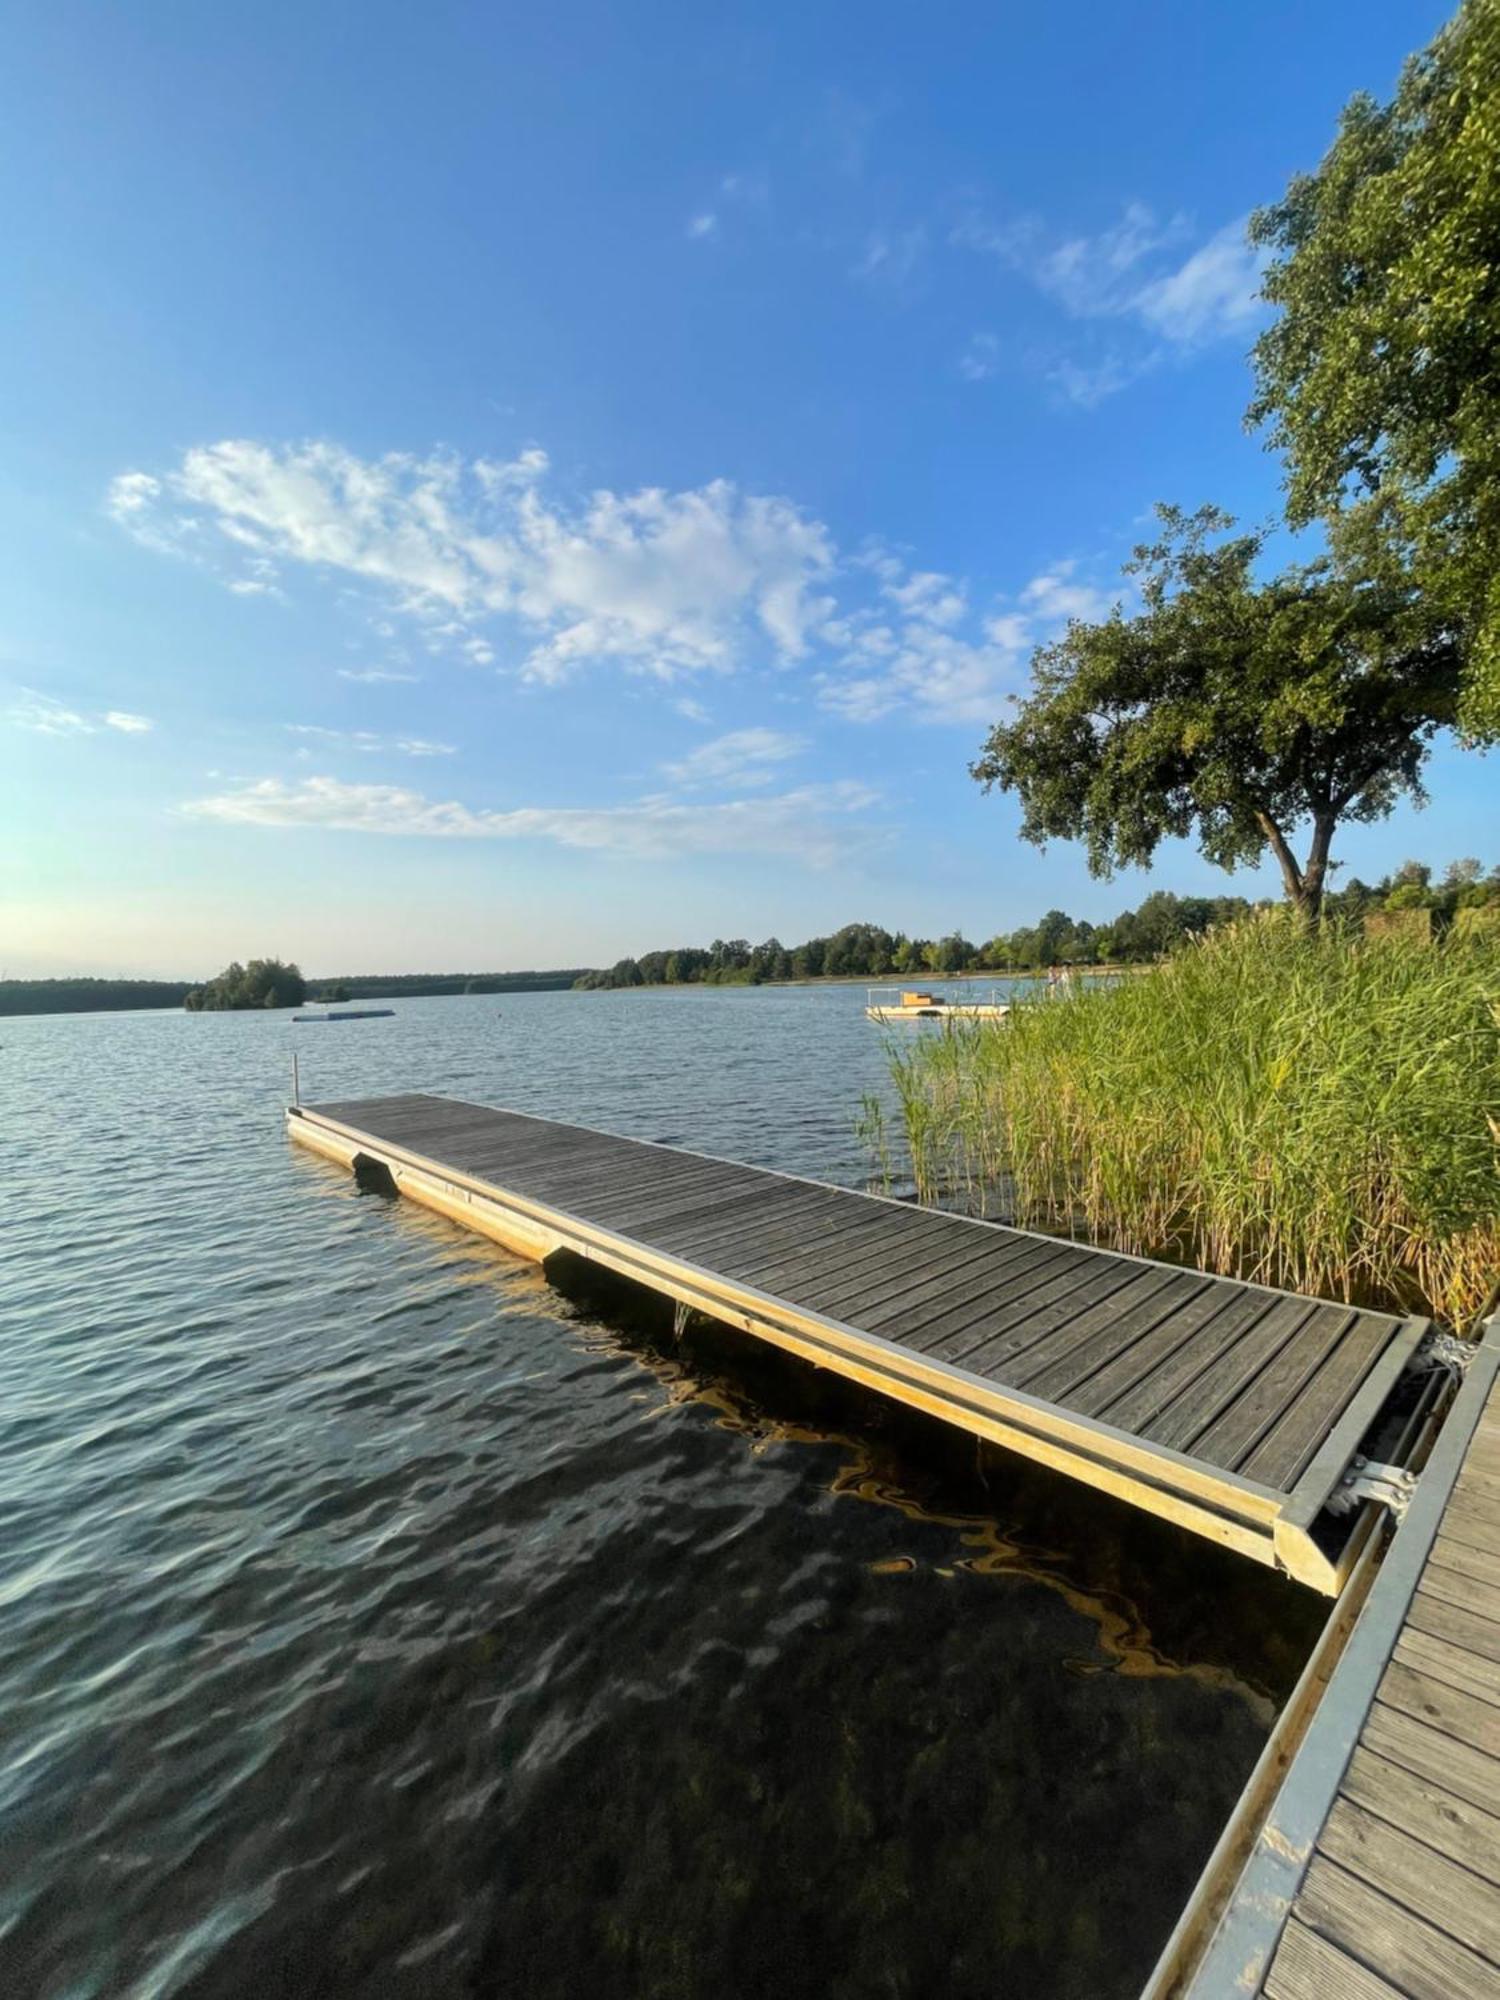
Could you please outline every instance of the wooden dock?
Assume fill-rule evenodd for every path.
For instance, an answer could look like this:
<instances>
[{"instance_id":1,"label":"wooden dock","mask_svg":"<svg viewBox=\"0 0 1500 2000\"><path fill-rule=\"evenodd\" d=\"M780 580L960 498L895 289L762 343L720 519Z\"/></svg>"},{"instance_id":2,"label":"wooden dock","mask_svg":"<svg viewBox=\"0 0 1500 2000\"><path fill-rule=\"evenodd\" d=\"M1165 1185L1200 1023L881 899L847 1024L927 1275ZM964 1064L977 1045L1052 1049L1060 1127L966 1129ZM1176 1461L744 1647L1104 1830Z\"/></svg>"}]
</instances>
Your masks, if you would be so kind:
<instances>
[{"instance_id":1,"label":"wooden dock","mask_svg":"<svg viewBox=\"0 0 1500 2000\"><path fill-rule=\"evenodd\" d=\"M803 1357L1335 1594L1357 1559L1377 1510L1334 1516L1324 1510L1426 1330L1427 1323L1306 1299L654 1144L437 1096L405 1095L288 1108L291 1137L342 1164L388 1174L394 1189L520 1253L540 1260L563 1248Z\"/></svg>"},{"instance_id":2,"label":"wooden dock","mask_svg":"<svg viewBox=\"0 0 1500 2000\"><path fill-rule=\"evenodd\" d=\"M1343 1650L1204 1950L1191 1949L1191 1922L1181 1926L1142 2000L1494 2000L1500 1993L1500 1386L1499 1315L1476 1352Z\"/></svg>"}]
</instances>

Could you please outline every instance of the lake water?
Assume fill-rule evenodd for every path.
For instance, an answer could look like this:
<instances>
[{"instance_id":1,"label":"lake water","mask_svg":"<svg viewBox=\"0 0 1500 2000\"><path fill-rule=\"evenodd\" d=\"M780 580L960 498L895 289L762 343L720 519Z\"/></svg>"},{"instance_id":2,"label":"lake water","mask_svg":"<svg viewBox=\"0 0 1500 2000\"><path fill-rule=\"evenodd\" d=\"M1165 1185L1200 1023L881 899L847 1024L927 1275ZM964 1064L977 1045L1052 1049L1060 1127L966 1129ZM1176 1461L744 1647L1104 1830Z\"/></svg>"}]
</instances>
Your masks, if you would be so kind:
<instances>
[{"instance_id":1,"label":"lake water","mask_svg":"<svg viewBox=\"0 0 1500 2000\"><path fill-rule=\"evenodd\" d=\"M859 987L483 997L397 1002L394 1019L294 1029L285 1016L134 1015L0 1020L0 1993L18 1996L631 1996L864 2000L866 1996L1132 1996L1156 1955L1306 1653L1322 1606L1267 1573L711 1330L675 1349L627 1308L560 1297L533 1267L288 1145L280 1118L295 1046L307 1100L411 1089L449 1092L857 1184L867 1170L854 1119L884 1068Z\"/></svg>"}]
</instances>

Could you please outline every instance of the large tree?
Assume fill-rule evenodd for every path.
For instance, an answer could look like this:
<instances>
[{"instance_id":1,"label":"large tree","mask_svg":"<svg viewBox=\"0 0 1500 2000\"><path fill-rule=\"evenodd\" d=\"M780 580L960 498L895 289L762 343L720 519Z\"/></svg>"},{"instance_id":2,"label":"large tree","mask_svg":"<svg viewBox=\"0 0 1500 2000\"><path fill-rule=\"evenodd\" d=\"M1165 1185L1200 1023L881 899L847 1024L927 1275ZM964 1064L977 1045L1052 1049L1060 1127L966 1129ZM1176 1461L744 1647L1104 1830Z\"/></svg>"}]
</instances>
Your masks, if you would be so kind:
<instances>
[{"instance_id":1,"label":"large tree","mask_svg":"<svg viewBox=\"0 0 1500 2000\"><path fill-rule=\"evenodd\" d=\"M1462 708L1463 725L1476 739L1500 737L1500 0L1469 0L1428 49L1408 63L1390 104L1359 94L1346 107L1335 143L1315 173L1294 179L1282 200L1252 218L1252 238L1275 253L1262 289L1280 313L1255 346L1257 392L1249 415L1286 455L1289 516L1295 526L1337 518L1351 508L1379 513L1384 531L1405 548L1421 586L1443 605L1466 641L1469 663Z\"/></svg>"},{"instance_id":2,"label":"large tree","mask_svg":"<svg viewBox=\"0 0 1500 2000\"><path fill-rule=\"evenodd\" d=\"M1232 519L1211 507L1191 516L1162 507L1160 540L1138 549L1126 572L1138 579L1140 610L1093 624L1075 621L1061 639L1036 651L1033 690L1012 720L995 725L971 771L984 787L1011 789L1022 800L1024 837L1082 839L1093 874L1150 861L1162 838L1195 836L1207 857L1227 869L1274 854L1289 898L1311 917L1319 913L1334 831L1341 821L1381 818L1403 792L1422 798L1420 775L1432 735L1455 717L1459 653L1451 629L1381 540L1257 581L1262 534L1231 535ZM1292 844L1303 827L1308 839L1301 859Z\"/></svg>"}]
</instances>

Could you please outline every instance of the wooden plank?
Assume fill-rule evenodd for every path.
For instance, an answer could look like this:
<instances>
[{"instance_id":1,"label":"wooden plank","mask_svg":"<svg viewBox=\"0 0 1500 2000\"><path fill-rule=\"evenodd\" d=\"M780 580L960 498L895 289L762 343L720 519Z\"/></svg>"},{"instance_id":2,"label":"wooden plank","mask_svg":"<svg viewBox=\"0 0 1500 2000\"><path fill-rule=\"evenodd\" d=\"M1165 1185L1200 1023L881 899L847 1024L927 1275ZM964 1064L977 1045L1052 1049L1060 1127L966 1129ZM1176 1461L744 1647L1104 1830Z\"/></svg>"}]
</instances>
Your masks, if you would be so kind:
<instances>
[{"instance_id":1,"label":"wooden plank","mask_svg":"<svg viewBox=\"0 0 1500 2000\"><path fill-rule=\"evenodd\" d=\"M1024 1254L1025 1246L998 1246L971 1243L959 1255L926 1262L904 1255L900 1260L842 1275L839 1290L828 1310L836 1311L845 1303L858 1305L857 1323L869 1327L891 1314L906 1315L933 1298L954 1295L966 1287L980 1297L999 1280L999 1274L1018 1255Z\"/></svg>"},{"instance_id":2,"label":"wooden plank","mask_svg":"<svg viewBox=\"0 0 1500 2000\"><path fill-rule=\"evenodd\" d=\"M1290 1489L1327 1432L1326 1409L1344 1407L1384 1350L1388 1339L1381 1327L1356 1314L1354 1324L1308 1384L1306 1394L1287 1399L1282 1416L1267 1431L1259 1443L1239 1463L1250 1476Z\"/></svg>"},{"instance_id":3,"label":"wooden plank","mask_svg":"<svg viewBox=\"0 0 1500 2000\"><path fill-rule=\"evenodd\" d=\"M909 1326L918 1314L922 1331L922 1349L928 1352L956 1320L989 1310L996 1296L1019 1297L1023 1288L1042 1281L1039 1274L1064 1269L1068 1246L1045 1239L1025 1239L997 1247L982 1279L962 1274L912 1297L895 1300L887 1307L871 1306L866 1323L874 1332Z\"/></svg>"},{"instance_id":4,"label":"wooden plank","mask_svg":"<svg viewBox=\"0 0 1500 2000\"><path fill-rule=\"evenodd\" d=\"M1219 1416L1193 1439L1193 1451L1215 1463L1238 1465L1250 1456L1279 1418L1297 1401L1314 1402L1308 1386L1355 1326L1356 1315L1346 1307L1323 1306L1313 1311ZM1346 1398L1338 1397L1333 1406L1341 1409Z\"/></svg>"},{"instance_id":5,"label":"wooden plank","mask_svg":"<svg viewBox=\"0 0 1500 2000\"><path fill-rule=\"evenodd\" d=\"M1500 1966L1500 1899L1488 1892L1482 1878L1419 1840L1342 1797L1335 1804L1318 1843L1317 1850L1495 1966ZM1493 2000L1495 1974L1492 1970L1490 1996Z\"/></svg>"},{"instance_id":6,"label":"wooden plank","mask_svg":"<svg viewBox=\"0 0 1500 2000\"><path fill-rule=\"evenodd\" d=\"M1441 1730L1379 1700L1371 1709L1361 1740L1363 1747L1421 1779L1488 1813L1500 1800L1500 1757L1469 1742L1460 1741Z\"/></svg>"},{"instance_id":7,"label":"wooden plank","mask_svg":"<svg viewBox=\"0 0 1500 2000\"><path fill-rule=\"evenodd\" d=\"M1494 1970L1487 1960L1357 1875L1320 1856L1313 1859L1297 1909L1298 1920L1390 1982L1409 2000L1494 2000Z\"/></svg>"},{"instance_id":8,"label":"wooden plank","mask_svg":"<svg viewBox=\"0 0 1500 2000\"><path fill-rule=\"evenodd\" d=\"M1316 1309L1307 1301L1285 1298L1274 1301L1267 1312L1220 1358L1212 1370L1200 1376L1143 1433L1148 1439L1186 1450L1280 1350Z\"/></svg>"},{"instance_id":9,"label":"wooden plank","mask_svg":"<svg viewBox=\"0 0 1500 2000\"><path fill-rule=\"evenodd\" d=\"M1139 1379L1187 1341L1195 1338L1236 1293L1217 1279L1205 1279L1198 1292L1173 1310L1170 1316L1122 1347L1108 1320L1056 1352L1044 1373L1036 1378L1036 1392L1066 1399L1072 1407L1082 1407L1094 1394L1101 1377L1112 1374L1116 1387L1105 1386L1101 1399L1105 1401L1122 1386Z\"/></svg>"},{"instance_id":10,"label":"wooden plank","mask_svg":"<svg viewBox=\"0 0 1500 2000\"><path fill-rule=\"evenodd\" d=\"M1496 1950L1500 1953L1500 1900L1492 1892L1500 1877L1500 1818L1429 1778L1384 1757L1363 1739L1352 1754L1341 1789L1341 1797L1480 1877L1491 1890L1489 1899L1497 1904Z\"/></svg>"},{"instance_id":11,"label":"wooden plank","mask_svg":"<svg viewBox=\"0 0 1500 2000\"><path fill-rule=\"evenodd\" d=\"M1385 1707L1405 1715L1491 1759L1500 1759L1500 1706L1439 1680L1402 1658L1393 1659L1380 1685L1379 1700Z\"/></svg>"},{"instance_id":12,"label":"wooden plank","mask_svg":"<svg viewBox=\"0 0 1500 2000\"><path fill-rule=\"evenodd\" d=\"M1425 1570L1421 1586L1422 1593L1500 1625L1500 1585L1479 1580L1458 1570L1451 1569L1436 1559L1436 1554Z\"/></svg>"},{"instance_id":13,"label":"wooden plank","mask_svg":"<svg viewBox=\"0 0 1500 2000\"><path fill-rule=\"evenodd\" d=\"M1500 1553L1500 1526L1483 1513L1477 1513L1468 1506L1460 1494L1455 1496L1445 1515L1443 1525L1444 1536L1451 1541L1457 1541L1477 1550Z\"/></svg>"},{"instance_id":14,"label":"wooden plank","mask_svg":"<svg viewBox=\"0 0 1500 2000\"><path fill-rule=\"evenodd\" d=\"M1123 1294L1118 1267L1067 1261L1047 1272L1045 1279L1022 1296L992 1303L966 1326L946 1335L930 1351L976 1372L1001 1378L1009 1359L1035 1344L1046 1333L1102 1300ZM1128 1267L1127 1283L1156 1288L1162 1280L1150 1267Z\"/></svg>"},{"instance_id":15,"label":"wooden plank","mask_svg":"<svg viewBox=\"0 0 1500 2000\"><path fill-rule=\"evenodd\" d=\"M1263 1990L1269 2000L1404 2000L1404 1993L1294 1917L1288 1924Z\"/></svg>"},{"instance_id":16,"label":"wooden plank","mask_svg":"<svg viewBox=\"0 0 1500 2000\"><path fill-rule=\"evenodd\" d=\"M1118 1387L1123 1375L1129 1372L1127 1354L1125 1371L1106 1370L1086 1384L1075 1399L1076 1408L1138 1434L1170 1407L1175 1398L1216 1365L1270 1308L1275 1300L1260 1291L1246 1289L1215 1315L1197 1337L1182 1345L1142 1377L1131 1379L1128 1387Z\"/></svg>"},{"instance_id":17,"label":"wooden plank","mask_svg":"<svg viewBox=\"0 0 1500 2000\"><path fill-rule=\"evenodd\" d=\"M1408 1614L1409 1628L1456 1645L1480 1660L1493 1664L1500 1672L1500 1625L1486 1617L1443 1602L1419 1587Z\"/></svg>"},{"instance_id":18,"label":"wooden plank","mask_svg":"<svg viewBox=\"0 0 1500 2000\"><path fill-rule=\"evenodd\" d=\"M1431 1678L1459 1691L1500 1706L1500 1667L1441 1637L1435 1636L1409 1622L1395 1645L1394 1658Z\"/></svg>"},{"instance_id":19,"label":"wooden plank","mask_svg":"<svg viewBox=\"0 0 1500 2000\"><path fill-rule=\"evenodd\" d=\"M1434 1543L1430 1563L1464 1577L1492 1586L1500 1586L1500 1552L1473 1547L1448 1533L1448 1523L1445 1516L1443 1529Z\"/></svg>"},{"instance_id":20,"label":"wooden plank","mask_svg":"<svg viewBox=\"0 0 1500 2000\"><path fill-rule=\"evenodd\" d=\"M1207 1286L1183 1283L1174 1272L1155 1284L1139 1277L1100 1295L1085 1312L1062 1316L1059 1331L1040 1348L1033 1348L1006 1372L1010 1381L1050 1400L1067 1400L1067 1391L1080 1373L1081 1353L1097 1354L1103 1341L1118 1353L1159 1329L1174 1329L1177 1340L1189 1339L1200 1322L1191 1309Z\"/></svg>"},{"instance_id":21,"label":"wooden plank","mask_svg":"<svg viewBox=\"0 0 1500 2000\"><path fill-rule=\"evenodd\" d=\"M994 1299L964 1281L954 1290L952 1305L935 1300L905 1309L899 1303L887 1312L872 1313L867 1323L871 1330L900 1340L935 1358L948 1359L945 1349L958 1330L965 1329L994 1308ZM1019 1303L1061 1270L1074 1268L1063 1244L1037 1243L1007 1266L1004 1279L1004 1299L1010 1303Z\"/></svg>"}]
</instances>

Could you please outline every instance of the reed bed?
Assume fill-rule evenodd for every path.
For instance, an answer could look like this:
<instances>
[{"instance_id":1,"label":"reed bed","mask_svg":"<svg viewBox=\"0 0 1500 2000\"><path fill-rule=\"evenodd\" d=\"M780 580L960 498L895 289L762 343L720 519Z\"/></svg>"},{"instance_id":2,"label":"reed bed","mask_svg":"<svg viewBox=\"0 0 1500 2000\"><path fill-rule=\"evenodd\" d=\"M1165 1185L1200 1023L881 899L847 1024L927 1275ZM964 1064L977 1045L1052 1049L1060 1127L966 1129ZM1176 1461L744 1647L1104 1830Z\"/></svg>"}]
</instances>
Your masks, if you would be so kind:
<instances>
[{"instance_id":1,"label":"reed bed","mask_svg":"<svg viewBox=\"0 0 1500 2000\"><path fill-rule=\"evenodd\" d=\"M1480 1310L1500 1268L1500 950L1494 937L1371 940L1330 925L1311 935L1291 917L1272 911L1188 946L1142 978L1019 1004L1005 1023L954 1024L890 1053L919 1198L954 1198L1028 1226L1080 1235L1099 1244L1335 1299L1429 1313L1451 1325L1467 1325Z\"/></svg>"}]
</instances>

